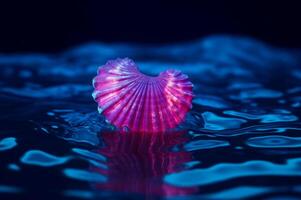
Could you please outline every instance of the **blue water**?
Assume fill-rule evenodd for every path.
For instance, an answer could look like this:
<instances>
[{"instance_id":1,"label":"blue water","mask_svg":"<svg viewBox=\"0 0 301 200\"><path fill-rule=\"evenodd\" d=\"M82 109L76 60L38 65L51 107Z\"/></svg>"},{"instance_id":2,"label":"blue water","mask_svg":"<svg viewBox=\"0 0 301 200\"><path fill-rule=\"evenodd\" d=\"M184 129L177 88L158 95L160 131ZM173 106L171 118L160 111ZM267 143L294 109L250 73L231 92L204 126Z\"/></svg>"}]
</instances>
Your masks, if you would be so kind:
<instances>
[{"instance_id":1,"label":"blue water","mask_svg":"<svg viewBox=\"0 0 301 200\"><path fill-rule=\"evenodd\" d=\"M125 44L110 44L95 43L85 44L52 54L0 54L0 159L0 199L139 199L143 198L156 199L301 199L301 193L301 55L301 49L282 49L265 44L250 38L223 36L213 36L196 41L162 46L149 46ZM118 57L130 57L136 61L141 71L150 75L156 75L169 68L179 69L189 76L194 85L193 109L187 114L186 120L175 129L162 136L125 133L120 133L100 115L91 95L93 90L91 82L96 73L98 66Z\"/></svg>"}]
</instances>

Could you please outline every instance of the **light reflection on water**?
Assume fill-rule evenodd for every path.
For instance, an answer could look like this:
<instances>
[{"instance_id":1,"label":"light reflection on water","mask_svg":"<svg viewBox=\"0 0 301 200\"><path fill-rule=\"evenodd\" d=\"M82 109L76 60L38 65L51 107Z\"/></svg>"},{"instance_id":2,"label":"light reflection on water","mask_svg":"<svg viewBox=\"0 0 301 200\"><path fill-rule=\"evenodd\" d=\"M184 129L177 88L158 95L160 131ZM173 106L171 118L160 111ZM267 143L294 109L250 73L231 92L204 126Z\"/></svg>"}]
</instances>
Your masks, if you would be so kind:
<instances>
[{"instance_id":1,"label":"light reflection on water","mask_svg":"<svg viewBox=\"0 0 301 200\"><path fill-rule=\"evenodd\" d=\"M224 198L235 199L269 197L299 197L300 193L300 177L301 144L299 135L301 128L300 116L301 94L300 52L273 48L251 39L222 36L215 36L190 43L159 47L149 47L125 45L109 45L93 43L76 47L56 55L29 54L25 55L0 55L0 64L2 72L0 76L0 106L1 110L0 141L1 168L0 173L0 194L37 196L42 199L62 197L124 199L139 199L144 196L152 198L187 199L199 198L216 199ZM187 73L195 86L194 93L193 107L186 119L177 129L162 135L136 135L132 133L120 133L99 114L91 96L92 90L91 80L95 76L98 65L104 64L107 60L125 56L133 58L144 73L155 75L168 68L175 68Z\"/></svg>"}]
</instances>

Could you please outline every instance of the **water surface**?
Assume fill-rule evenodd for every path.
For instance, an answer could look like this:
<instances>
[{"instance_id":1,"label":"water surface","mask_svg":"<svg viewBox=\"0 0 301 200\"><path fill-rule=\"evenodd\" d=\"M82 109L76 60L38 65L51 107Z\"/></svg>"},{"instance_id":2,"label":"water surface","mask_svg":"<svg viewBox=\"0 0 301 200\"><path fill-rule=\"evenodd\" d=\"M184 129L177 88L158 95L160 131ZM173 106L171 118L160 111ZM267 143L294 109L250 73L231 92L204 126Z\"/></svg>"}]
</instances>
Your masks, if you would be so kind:
<instances>
[{"instance_id":1,"label":"water surface","mask_svg":"<svg viewBox=\"0 0 301 200\"><path fill-rule=\"evenodd\" d=\"M0 197L28 199L28 198L51 199L213 199L297 199L301 197L301 123L300 119L301 99L301 50L279 49L249 38L222 36L213 36L193 42L160 46L127 45L121 44L110 45L99 43L84 44L55 54L20 54L0 55L0 120ZM188 75L193 83L195 96L192 109L187 115L186 120L175 129L165 134L149 135L145 134L121 133L105 121L104 117L98 114L96 104L91 96L93 89L91 82L99 66L116 57L129 57L135 60L143 73L155 75L169 68L179 69Z\"/></svg>"}]
</instances>

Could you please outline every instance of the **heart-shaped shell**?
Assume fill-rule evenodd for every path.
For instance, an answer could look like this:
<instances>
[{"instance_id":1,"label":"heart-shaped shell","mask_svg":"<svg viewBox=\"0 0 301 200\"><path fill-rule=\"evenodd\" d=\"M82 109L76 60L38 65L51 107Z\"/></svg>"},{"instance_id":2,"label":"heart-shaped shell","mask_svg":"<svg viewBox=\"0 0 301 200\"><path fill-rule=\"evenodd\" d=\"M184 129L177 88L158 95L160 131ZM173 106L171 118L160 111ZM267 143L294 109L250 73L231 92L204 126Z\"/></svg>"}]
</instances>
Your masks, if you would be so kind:
<instances>
[{"instance_id":1,"label":"heart-shaped shell","mask_svg":"<svg viewBox=\"0 0 301 200\"><path fill-rule=\"evenodd\" d=\"M126 58L108 61L104 66L99 67L97 76L93 80L93 85L95 89L92 95L95 100L98 104L98 109L107 119L112 124L119 128L126 128L133 132L163 132L171 128L175 128L185 117L191 106L193 95L192 90L193 84L188 80L188 76L176 70L169 70L160 73L158 77L153 77L142 74L138 69L136 65L132 60Z\"/></svg>"}]
</instances>

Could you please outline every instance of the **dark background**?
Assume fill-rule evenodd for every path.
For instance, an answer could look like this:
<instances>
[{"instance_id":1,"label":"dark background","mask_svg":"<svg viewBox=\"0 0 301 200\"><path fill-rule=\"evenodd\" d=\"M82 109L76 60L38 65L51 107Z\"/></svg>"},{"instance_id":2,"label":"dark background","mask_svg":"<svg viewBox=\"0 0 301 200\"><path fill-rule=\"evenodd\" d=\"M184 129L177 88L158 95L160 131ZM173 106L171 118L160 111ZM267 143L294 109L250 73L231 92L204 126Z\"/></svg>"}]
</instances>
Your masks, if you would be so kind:
<instances>
[{"instance_id":1,"label":"dark background","mask_svg":"<svg viewBox=\"0 0 301 200\"><path fill-rule=\"evenodd\" d=\"M72 46L91 41L112 42L125 42L146 43L150 44L189 41L214 34L228 34L254 37L275 46L296 48L301 46L301 4L296 1L219 1L157 1L133 1L129 2L119 1L88 1L68 0L54 1L18 1L0 1L0 53L21 52L56 52Z\"/></svg>"}]
</instances>

